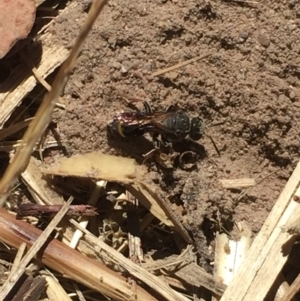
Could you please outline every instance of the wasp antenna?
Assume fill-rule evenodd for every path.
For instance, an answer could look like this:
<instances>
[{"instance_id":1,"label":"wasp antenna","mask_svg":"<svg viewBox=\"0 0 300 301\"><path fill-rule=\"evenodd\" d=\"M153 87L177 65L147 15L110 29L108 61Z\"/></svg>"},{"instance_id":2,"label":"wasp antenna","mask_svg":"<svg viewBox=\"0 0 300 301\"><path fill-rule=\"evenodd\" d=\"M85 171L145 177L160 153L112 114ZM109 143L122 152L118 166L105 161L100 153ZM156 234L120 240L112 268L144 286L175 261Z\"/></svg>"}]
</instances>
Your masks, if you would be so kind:
<instances>
[{"instance_id":1,"label":"wasp antenna","mask_svg":"<svg viewBox=\"0 0 300 301\"><path fill-rule=\"evenodd\" d=\"M208 128L210 127L208 126L210 126L212 122L211 121L209 122L205 121L205 127Z\"/></svg>"},{"instance_id":2,"label":"wasp antenna","mask_svg":"<svg viewBox=\"0 0 300 301\"><path fill-rule=\"evenodd\" d=\"M150 103L147 101L143 101L144 107L146 112L148 113L152 113L152 109Z\"/></svg>"},{"instance_id":3,"label":"wasp antenna","mask_svg":"<svg viewBox=\"0 0 300 301\"><path fill-rule=\"evenodd\" d=\"M216 144L213 139L210 135L207 135L210 139L215 149L219 156L220 158L221 155L219 150Z\"/></svg>"}]
</instances>

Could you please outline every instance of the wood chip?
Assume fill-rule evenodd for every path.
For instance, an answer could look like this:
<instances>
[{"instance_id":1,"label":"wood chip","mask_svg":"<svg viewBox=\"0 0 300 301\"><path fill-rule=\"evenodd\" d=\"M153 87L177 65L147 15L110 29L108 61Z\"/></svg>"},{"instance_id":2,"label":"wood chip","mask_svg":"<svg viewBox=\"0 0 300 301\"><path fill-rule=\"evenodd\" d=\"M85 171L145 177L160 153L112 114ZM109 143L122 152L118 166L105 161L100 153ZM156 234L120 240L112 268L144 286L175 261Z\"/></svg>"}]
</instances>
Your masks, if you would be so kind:
<instances>
[{"instance_id":1,"label":"wood chip","mask_svg":"<svg viewBox=\"0 0 300 301\"><path fill-rule=\"evenodd\" d=\"M224 284L229 285L234 275L242 264L250 247L251 243L251 237L252 233L245 223L240 222L240 228L244 229L241 233L240 232L241 236L239 240L235 241L229 238L225 233L217 234L215 244L215 272L214 274L217 279L221 279Z\"/></svg>"},{"instance_id":2,"label":"wood chip","mask_svg":"<svg viewBox=\"0 0 300 301\"><path fill-rule=\"evenodd\" d=\"M222 185L223 188L231 189L235 189L248 187L253 186L256 184L255 181L255 179L251 178L241 178L239 179L221 179L220 181Z\"/></svg>"},{"instance_id":3,"label":"wood chip","mask_svg":"<svg viewBox=\"0 0 300 301\"><path fill-rule=\"evenodd\" d=\"M72 157L61 159L58 163L51 167L42 170L43 173L48 174L62 176L68 176L89 178L114 182L129 184L145 177L146 169L144 166L138 166L134 159L125 158L121 157L108 155L98 152L93 152L82 155L76 155Z\"/></svg>"}]
</instances>

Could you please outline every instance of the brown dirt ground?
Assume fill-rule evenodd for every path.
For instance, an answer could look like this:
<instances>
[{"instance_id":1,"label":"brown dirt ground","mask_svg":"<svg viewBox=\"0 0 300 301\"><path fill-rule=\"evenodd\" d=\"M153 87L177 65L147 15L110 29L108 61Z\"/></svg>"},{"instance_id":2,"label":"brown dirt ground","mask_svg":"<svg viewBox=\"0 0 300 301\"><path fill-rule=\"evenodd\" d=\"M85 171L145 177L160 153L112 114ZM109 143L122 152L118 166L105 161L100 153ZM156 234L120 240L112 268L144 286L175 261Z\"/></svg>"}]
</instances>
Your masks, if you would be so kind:
<instances>
[{"instance_id":1,"label":"brown dirt ground","mask_svg":"<svg viewBox=\"0 0 300 301\"><path fill-rule=\"evenodd\" d=\"M149 164L149 176L167 195L184 204L190 227L198 242L198 248L204 247L209 236L203 237L202 230L221 226L230 231L234 221L246 220L254 233L258 232L296 165L299 159L300 77L300 2L294 0L278 1L267 0L262 2L177 0L126 1L111 0L97 22L84 47L78 63L65 90L66 111L59 111L55 116L60 135L67 148L68 155L97 151L134 158L141 164L143 154L151 150L152 145L147 137L128 140L108 137L106 128L107 122L120 111L131 111L125 99L136 98L149 100L154 110L164 111L170 104L176 104L190 116L200 115L207 125L205 132L212 136L222 155L217 154L208 136L204 136L199 142L205 147L206 155L200 156L195 169L188 171L177 168L173 170L165 170L153 162ZM71 9L59 15L49 29L57 37L57 41L70 47L86 17L86 12L91 1L74 0ZM219 179L255 178L258 184L247 190L226 190L221 187ZM156 77L151 76L152 72L204 54L213 54L208 58ZM223 123L215 126L209 126L215 123Z\"/></svg>"},{"instance_id":2,"label":"brown dirt ground","mask_svg":"<svg viewBox=\"0 0 300 301\"><path fill-rule=\"evenodd\" d=\"M142 154L152 149L151 143L145 139L108 139L106 128L107 122L121 110L131 110L124 99L136 98L149 100L155 110L163 110L171 104L177 104L190 116L200 115L208 125L206 130L213 138L221 153L219 158L208 136L204 136L200 141L207 153L197 164L197 169L186 171L179 168L172 171L163 171L154 164L149 165L150 176L166 193L183 202L191 228L196 236L203 224L203 220L214 221L229 229L234 221L246 220L254 233L258 232L299 159L300 75L300 3L294 0L257 3L238 1L201 1L189 0L175 1L159 0L151 1L115 0L109 2L85 44L77 66L66 88L67 112L56 116L59 130L63 140L67 141L67 150L69 155L97 150L112 154L135 158L138 162L142 162ZM71 44L85 18L84 13L90 1L84 1L68 14L59 16L50 30L67 45ZM258 184L247 190L224 190L218 180L243 177L255 178ZM213 56L157 77L150 76L154 70L164 68L194 57L209 53ZM219 123L223 124L209 127L209 124Z\"/></svg>"}]
</instances>

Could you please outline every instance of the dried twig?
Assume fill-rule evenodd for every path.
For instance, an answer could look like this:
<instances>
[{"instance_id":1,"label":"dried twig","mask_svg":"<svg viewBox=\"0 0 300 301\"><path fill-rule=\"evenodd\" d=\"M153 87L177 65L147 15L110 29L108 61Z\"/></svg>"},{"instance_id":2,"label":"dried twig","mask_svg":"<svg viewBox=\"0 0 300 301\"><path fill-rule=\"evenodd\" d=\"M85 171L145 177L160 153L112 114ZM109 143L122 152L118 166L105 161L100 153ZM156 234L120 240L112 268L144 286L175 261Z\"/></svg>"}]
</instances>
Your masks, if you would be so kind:
<instances>
[{"instance_id":1,"label":"dried twig","mask_svg":"<svg viewBox=\"0 0 300 301\"><path fill-rule=\"evenodd\" d=\"M18 207L17 214L17 218L20 218L28 216L33 216L37 217L44 216L50 216L57 213L62 207L64 205L41 205L29 203L25 203L27 204L22 204ZM68 216L96 216L97 214L97 208L93 206L82 204L84 205L71 205L68 210L66 214Z\"/></svg>"}]
</instances>

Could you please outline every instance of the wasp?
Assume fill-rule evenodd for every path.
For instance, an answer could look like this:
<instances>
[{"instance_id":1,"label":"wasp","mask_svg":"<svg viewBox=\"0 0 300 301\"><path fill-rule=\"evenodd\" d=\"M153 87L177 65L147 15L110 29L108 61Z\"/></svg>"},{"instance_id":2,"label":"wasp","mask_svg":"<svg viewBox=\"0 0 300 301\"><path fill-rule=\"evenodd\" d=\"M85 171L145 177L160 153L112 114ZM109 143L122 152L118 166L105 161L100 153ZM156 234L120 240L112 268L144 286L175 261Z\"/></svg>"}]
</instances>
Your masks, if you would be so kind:
<instances>
[{"instance_id":1,"label":"wasp","mask_svg":"<svg viewBox=\"0 0 300 301\"><path fill-rule=\"evenodd\" d=\"M115 136L120 136L127 138L135 137L144 135L146 133L152 134L155 141L159 143L156 138L160 135L163 143L170 143L183 141L188 136L193 140L198 140L202 137L203 131L202 120L198 117L190 118L183 112L174 106L170 106L165 112L153 112L149 103L145 101L144 104L144 111L130 112L123 112L113 118L108 124L108 129L111 134Z\"/></svg>"}]
</instances>

